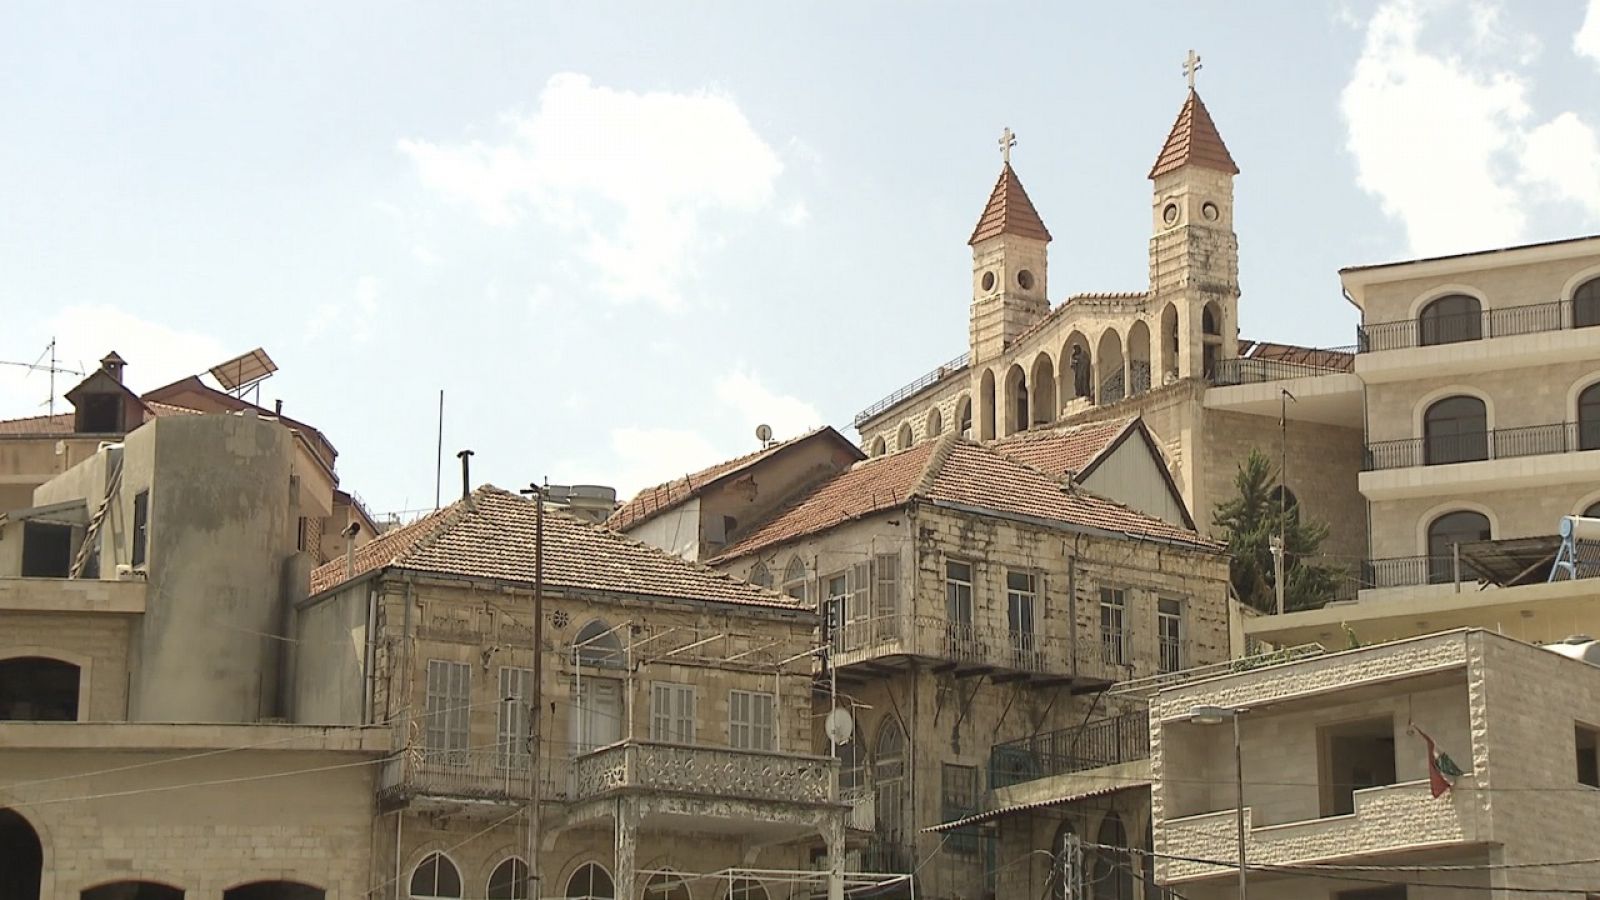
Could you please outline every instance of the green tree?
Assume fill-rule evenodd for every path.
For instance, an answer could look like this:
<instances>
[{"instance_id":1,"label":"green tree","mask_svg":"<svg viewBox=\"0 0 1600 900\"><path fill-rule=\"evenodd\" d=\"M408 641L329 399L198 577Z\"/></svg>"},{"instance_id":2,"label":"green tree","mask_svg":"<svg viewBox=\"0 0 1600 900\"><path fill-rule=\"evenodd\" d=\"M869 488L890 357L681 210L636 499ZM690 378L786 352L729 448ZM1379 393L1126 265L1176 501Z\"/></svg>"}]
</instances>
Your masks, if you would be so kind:
<instances>
[{"instance_id":1,"label":"green tree","mask_svg":"<svg viewBox=\"0 0 1600 900\"><path fill-rule=\"evenodd\" d=\"M1285 542L1285 606L1287 610L1318 608L1333 598L1341 574L1331 566L1312 562L1328 532L1327 524L1303 518L1291 493L1287 507L1282 509L1277 472L1260 449L1253 449L1237 470L1235 481L1236 495L1216 506L1212 523L1224 533L1231 557L1230 578L1235 591L1242 601L1266 613L1276 609L1271 541L1280 531L1280 520Z\"/></svg>"}]
</instances>

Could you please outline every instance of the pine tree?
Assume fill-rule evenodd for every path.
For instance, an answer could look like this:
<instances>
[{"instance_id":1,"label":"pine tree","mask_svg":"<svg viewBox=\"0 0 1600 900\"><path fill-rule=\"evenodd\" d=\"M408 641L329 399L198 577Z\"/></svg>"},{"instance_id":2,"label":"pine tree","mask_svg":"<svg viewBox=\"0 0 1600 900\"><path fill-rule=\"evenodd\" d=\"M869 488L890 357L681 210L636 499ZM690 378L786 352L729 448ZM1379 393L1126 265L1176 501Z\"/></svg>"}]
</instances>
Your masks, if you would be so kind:
<instances>
[{"instance_id":1,"label":"pine tree","mask_svg":"<svg viewBox=\"0 0 1600 900\"><path fill-rule=\"evenodd\" d=\"M1235 480L1236 496L1217 505L1212 521L1225 535L1231 557L1230 576L1235 592L1244 602L1266 613L1276 609L1271 541L1279 533L1280 519L1285 542L1285 610L1318 608L1333 598L1340 575L1333 567L1312 562L1328 532L1328 525L1303 518L1294 500L1281 510L1278 474L1260 449L1253 449L1237 470Z\"/></svg>"}]
</instances>

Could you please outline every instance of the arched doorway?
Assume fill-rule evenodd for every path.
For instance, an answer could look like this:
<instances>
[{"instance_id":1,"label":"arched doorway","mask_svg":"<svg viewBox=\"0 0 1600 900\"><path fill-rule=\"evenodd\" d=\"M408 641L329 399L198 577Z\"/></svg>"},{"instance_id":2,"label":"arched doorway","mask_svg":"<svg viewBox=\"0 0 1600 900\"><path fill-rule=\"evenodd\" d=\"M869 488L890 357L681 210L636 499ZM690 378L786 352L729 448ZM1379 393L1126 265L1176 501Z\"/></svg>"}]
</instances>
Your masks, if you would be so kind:
<instances>
[{"instance_id":1,"label":"arched doorway","mask_svg":"<svg viewBox=\"0 0 1600 900\"><path fill-rule=\"evenodd\" d=\"M1047 425L1054 421L1058 409L1054 362L1047 353L1041 352L1036 356L1032 369L1032 393L1029 404L1032 416L1032 423L1036 425Z\"/></svg>"},{"instance_id":2,"label":"arched doorway","mask_svg":"<svg viewBox=\"0 0 1600 900\"><path fill-rule=\"evenodd\" d=\"M1486 407L1482 399L1467 395L1456 395L1439 400L1431 404L1424 413L1425 465L1435 465L1488 459L1488 439Z\"/></svg>"},{"instance_id":3,"label":"arched doorway","mask_svg":"<svg viewBox=\"0 0 1600 900\"><path fill-rule=\"evenodd\" d=\"M1009 435L1027 429L1029 420L1029 402L1027 376L1020 364L1013 364L1008 371L1005 380L1006 411L1005 420L1005 434Z\"/></svg>"},{"instance_id":4,"label":"arched doorway","mask_svg":"<svg viewBox=\"0 0 1600 900\"><path fill-rule=\"evenodd\" d=\"M71 663L45 657L27 656L0 660L0 721L76 721L79 717L79 701L80 667Z\"/></svg>"},{"instance_id":5,"label":"arched doorway","mask_svg":"<svg viewBox=\"0 0 1600 900\"><path fill-rule=\"evenodd\" d=\"M89 888L80 892L80 900L183 900L185 893L182 889L155 882L130 880L109 883Z\"/></svg>"},{"instance_id":6,"label":"arched doorway","mask_svg":"<svg viewBox=\"0 0 1600 900\"><path fill-rule=\"evenodd\" d=\"M1600 449L1600 382L1586 388L1579 395L1577 403L1578 441L1580 450Z\"/></svg>"},{"instance_id":7,"label":"arched doorway","mask_svg":"<svg viewBox=\"0 0 1600 900\"><path fill-rule=\"evenodd\" d=\"M1574 327L1591 327L1600 324L1600 277L1588 281L1574 291L1572 303Z\"/></svg>"},{"instance_id":8,"label":"arched doorway","mask_svg":"<svg viewBox=\"0 0 1600 900\"><path fill-rule=\"evenodd\" d=\"M1213 379L1222 353L1223 335L1223 323L1220 309L1215 302L1207 302L1202 310L1202 376L1208 380Z\"/></svg>"},{"instance_id":9,"label":"arched doorway","mask_svg":"<svg viewBox=\"0 0 1600 900\"><path fill-rule=\"evenodd\" d=\"M1060 365L1060 392L1063 397L1077 398L1082 397L1093 399L1095 382L1091 349L1088 340L1081 332L1072 331L1063 346Z\"/></svg>"},{"instance_id":10,"label":"arched doorway","mask_svg":"<svg viewBox=\"0 0 1600 900\"><path fill-rule=\"evenodd\" d=\"M37 833L26 819L12 809L0 808L0 900L39 900L43 868L43 856L42 845Z\"/></svg>"},{"instance_id":11,"label":"arched doorway","mask_svg":"<svg viewBox=\"0 0 1600 900\"><path fill-rule=\"evenodd\" d=\"M891 843L897 843L904 838L904 779L906 767L906 735L898 720L891 715L886 717L879 730L874 755L875 759L874 768L876 829L880 838Z\"/></svg>"},{"instance_id":12,"label":"arched doorway","mask_svg":"<svg viewBox=\"0 0 1600 900\"><path fill-rule=\"evenodd\" d=\"M1460 510L1439 515L1429 524L1427 533L1429 573L1429 583L1449 583L1455 580L1455 554L1457 545L1491 539L1491 523L1485 515L1472 510Z\"/></svg>"},{"instance_id":13,"label":"arched doorway","mask_svg":"<svg viewBox=\"0 0 1600 900\"><path fill-rule=\"evenodd\" d=\"M1148 326L1141 320L1136 322L1131 326L1128 337L1129 396L1136 395L1148 391L1152 386L1150 332Z\"/></svg>"},{"instance_id":14,"label":"arched doorway","mask_svg":"<svg viewBox=\"0 0 1600 900\"><path fill-rule=\"evenodd\" d=\"M1160 322L1161 374L1163 384L1177 380L1179 376L1179 328L1177 307L1169 302L1162 311Z\"/></svg>"},{"instance_id":15,"label":"arched doorway","mask_svg":"<svg viewBox=\"0 0 1600 900\"><path fill-rule=\"evenodd\" d=\"M1115 328L1107 328L1101 335L1096 351L1097 360L1098 402L1102 405L1114 403L1124 398L1126 394L1125 368L1121 337Z\"/></svg>"},{"instance_id":16,"label":"arched doorway","mask_svg":"<svg viewBox=\"0 0 1600 900\"><path fill-rule=\"evenodd\" d=\"M1096 900L1133 900L1134 873L1131 853L1126 849L1103 849L1108 848L1127 848L1127 832L1119 816L1114 811L1106 813L1098 833L1098 843L1102 847L1094 852L1091 870L1093 880L1092 897Z\"/></svg>"},{"instance_id":17,"label":"arched doorway","mask_svg":"<svg viewBox=\"0 0 1600 900\"><path fill-rule=\"evenodd\" d=\"M324 900L325 890L299 882L283 880L269 880L248 883L231 888L224 892L223 900Z\"/></svg>"},{"instance_id":18,"label":"arched doorway","mask_svg":"<svg viewBox=\"0 0 1600 900\"><path fill-rule=\"evenodd\" d=\"M1482 316L1479 300L1469 295L1455 294L1438 298L1427 304L1419 313L1419 345L1426 346L1476 340L1482 337Z\"/></svg>"},{"instance_id":19,"label":"arched doorway","mask_svg":"<svg viewBox=\"0 0 1600 900\"><path fill-rule=\"evenodd\" d=\"M980 383L979 413L980 421L979 439L985 441L993 440L996 435L996 391L994 374L992 369L986 369L981 376Z\"/></svg>"}]
</instances>

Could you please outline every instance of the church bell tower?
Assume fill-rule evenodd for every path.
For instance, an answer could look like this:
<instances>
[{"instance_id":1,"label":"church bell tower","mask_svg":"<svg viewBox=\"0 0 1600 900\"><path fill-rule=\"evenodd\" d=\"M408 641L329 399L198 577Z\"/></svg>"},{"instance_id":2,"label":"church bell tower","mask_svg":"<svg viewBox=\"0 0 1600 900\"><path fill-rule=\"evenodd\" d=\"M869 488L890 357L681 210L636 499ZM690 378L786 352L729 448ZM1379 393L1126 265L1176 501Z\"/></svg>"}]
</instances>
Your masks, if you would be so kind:
<instances>
[{"instance_id":1,"label":"church bell tower","mask_svg":"<svg viewBox=\"0 0 1600 900\"><path fill-rule=\"evenodd\" d=\"M1189 87L1185 102L1148 176L1152 182L1153 236L1150 243L1150 293L1153 307L1160 315L1164 382L1179 377L1210 377L1222 361L1238 355L1238 244L1233 225L1234 200L1233 179L1239 172L1194 84L1201 59L1191 51L1185 65Z\"/></svg>"},{"instance_id":2,"label":"church bell tower","mask_svg":"<svg viewBox=\"0 0 1600 900\"><path fill-rule=\"evenodd\" d=\"M970 359L974 366L999 356L1016 337L1043 318L1049 311L1047 288L1047 245L1052 239L1010 163L1010 150L1016 141L1010 129L1006 129L1000 141L1004 167L969 241L973 256L973 299L970 316Z\"/></svg>"}]
</instances>

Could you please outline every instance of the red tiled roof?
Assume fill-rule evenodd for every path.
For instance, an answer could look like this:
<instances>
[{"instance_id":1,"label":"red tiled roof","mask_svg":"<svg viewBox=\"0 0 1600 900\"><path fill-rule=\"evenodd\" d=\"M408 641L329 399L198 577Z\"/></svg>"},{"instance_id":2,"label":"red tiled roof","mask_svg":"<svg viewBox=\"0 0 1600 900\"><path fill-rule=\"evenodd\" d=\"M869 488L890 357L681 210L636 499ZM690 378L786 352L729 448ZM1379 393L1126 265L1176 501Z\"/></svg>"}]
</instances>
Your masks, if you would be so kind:
<instances>
[{"instance_id":1,"label":"red tiled roof","mask_svg":"<svg viewBox=\"0 0 1600 900\"><path fill-rule=\"evenodd\" d=\"M1148 176L1152 179L1186 165L1212 169L1236 175L1239 171L1198 93L1191 88L1161 151Z\"/></svg>"},{"instance_id":2,"label":"red tiled roof","mask_svg":"<svg viewBox=\"0 0 1600 900\"><path fill-rule=\"evenodd\" d=\"M839 443L859 452L858 448L830 427L825 426L761 450L719 463L678 479L644 489L616 509L607 520L606 525L615 530L624 531L670 510L698 495L714 482L740 471L823 432L832 432Z\"/></svg>"},{"instance_id":3,"label":"red tiled roof","mask_svg":"<svg viewBox=\"0 0 1600 900\"><path fill-rule=\"evenodd\" d=\"M535 506L532 501L492 486L483 486L466 499L381 536L355 551L353 573L357 577L388 567L426 573L501 580L531 584L535 575ZM551 587L588 589L648 596L797 609L795 600L655 549L599 526L592 525L547 507L544 531L544 582ZM316 595L346 581L346 560L342 556L312 570L310 589Z\"/></svg>"},{"instance_id":4,"label":"red tiled roof","mask_svg":"<svg viewBox=\"0 0 1600 900\"><path fill-rule=\"evenodd\" d=\"M73 432L75 419L73 412L61 414L29 417L7 420L0 420L0 435L42 435L69 434Z\"/></svg>"},{"instance_id":5,"label":"red tiled roof","mask_svg":"<svg viewBox=\"0 0 1600 900\"><path fill-rule=\"evenodd\" d=\"M1023 432L990 445L998 453L1055 477L1070 477L1082 473L1125 433L1137 420L1134 416L1087 423L1061 429Z\"/></svg>"},{"instance_id":6,"label":"red tiled roof","mask_svg":"<svg viewBox=\"0 0 1600 900\"><path fill-rule=\"evenodd\" d=\"M1002 234L1012 234L1049 242L1051 237L1009 162L1004 164L1002 171L969 241L969 246Z\"/></svg>"},{"instance_id":7,"label":"red tiled roof","mask_svg":"<svg viewBox=\"0 0 1600 900\"><path fill-rule=\"evenodd\" d=\"M952 435L889 455L864 461L807 494L718 557L725 560L826 530L872 513L901 506L913 497L998 513L1028 516L1063 524L1188 545L1199 549L1215 550L1221 547L1197 534L1073 486L984 446Z\"/></svg>"}]
</instances>

